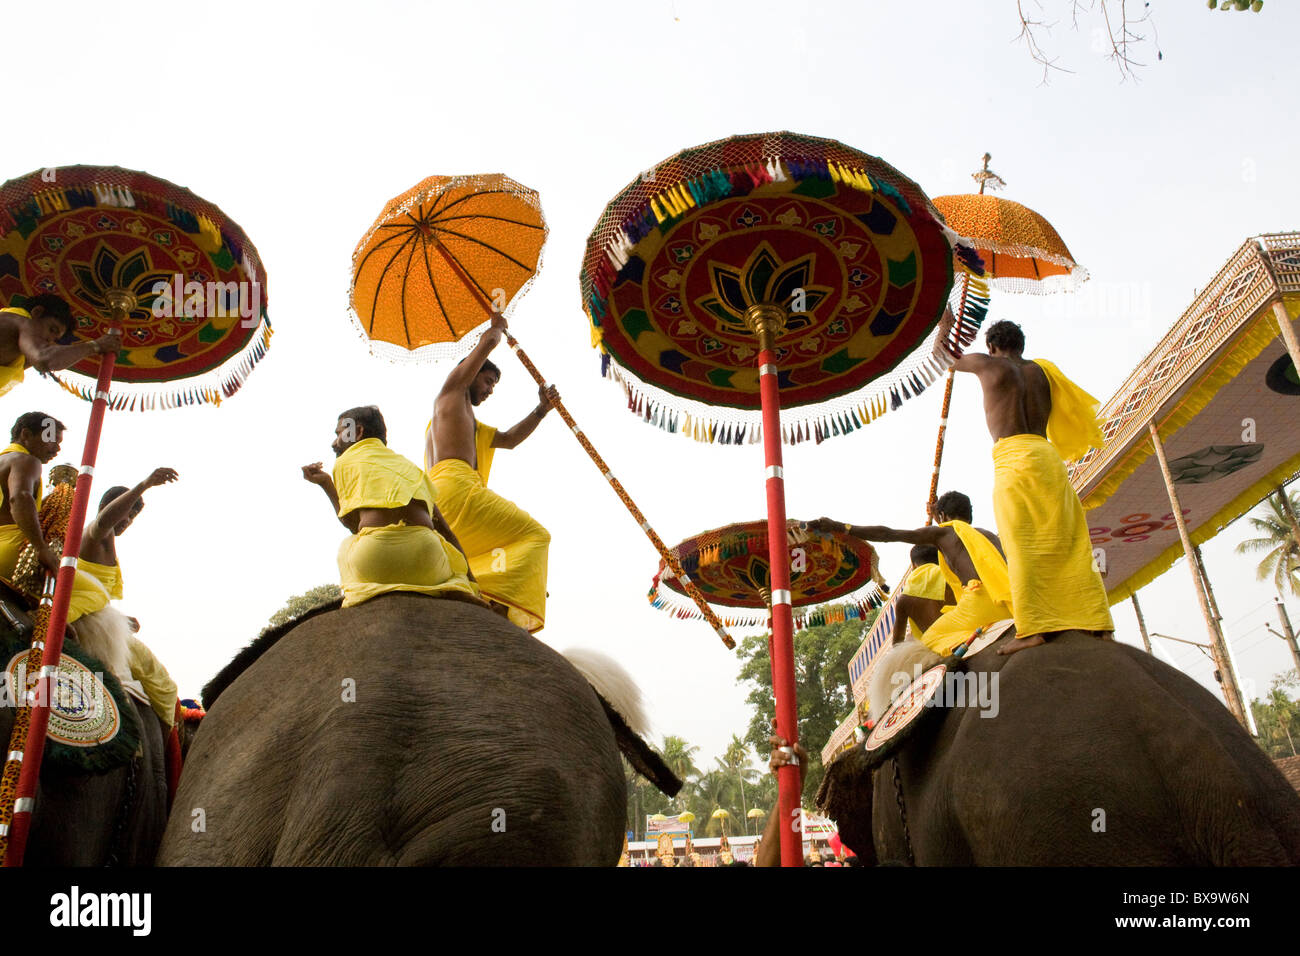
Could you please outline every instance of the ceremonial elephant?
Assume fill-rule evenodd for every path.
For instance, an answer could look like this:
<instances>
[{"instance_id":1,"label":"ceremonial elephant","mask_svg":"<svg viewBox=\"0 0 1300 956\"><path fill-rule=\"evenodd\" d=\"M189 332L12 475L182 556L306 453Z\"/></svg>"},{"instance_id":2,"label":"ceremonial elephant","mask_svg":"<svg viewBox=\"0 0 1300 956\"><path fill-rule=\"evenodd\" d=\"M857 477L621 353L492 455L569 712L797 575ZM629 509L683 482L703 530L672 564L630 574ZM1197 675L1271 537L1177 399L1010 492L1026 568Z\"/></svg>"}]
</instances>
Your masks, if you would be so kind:
<instances>
[{"instance_id":1,"label":"ceremonial elephant","mask_svg":"<svg viewBox=\"0 0 1300 956\"><path fill-rule=\"evenodd\" d=\"M893 755L872 771L861 745L842 754L828 769L816 800L838 824L843 840L868 862L926 865L1097 865L1182 866L1300 864L1300 797L1223 705L1192 679L1141 650L1079 632L1065 632L1044 645L1000 657L1011 635L971 659L963 695L949 694Z\"/></svg>"},{"instance_id":2,"label":"ceremonial elephant","mask_svg":"<svg viewBox=\"0 0 1300 956\"><path fill-rule=\"evenodd\" d=\"M485 607L415 594L390 593L345 610L332 605L278 628L249 646L203 691L206 714L189 750L158 862L164 865L613 865L619 857L625 827L626 791L619 753L666 792L675 793L681 784L623 720L630 695L616 686L627 675L605 673L601 697L570 661Z\"/></svg>"},{"instance_id":3,"label":"ceremonial elephant","mask_svg":"<svg viewBox=\"0 0 1300 956\"><path fill-rule=\"evenodd\" d=\"M135 718L123 721L125 731L130 734L130 745L103 770L85 769L97 761L96 747L72 753L69 758L83 766L77 766L46 748L25 856L27 866L147 866L153 863L167 819L167 791L163 726L149 705L121 693L117 684L119 705L129 707ZM71 640L65 642L64 657L76 657L93 670L103 671L103 667ZM8 743L16 711L10 706L0 706L0 740ZM1 664L7 664L23 643L7 630L3 637L7 651Z\"/></svg>"}]
</instances>

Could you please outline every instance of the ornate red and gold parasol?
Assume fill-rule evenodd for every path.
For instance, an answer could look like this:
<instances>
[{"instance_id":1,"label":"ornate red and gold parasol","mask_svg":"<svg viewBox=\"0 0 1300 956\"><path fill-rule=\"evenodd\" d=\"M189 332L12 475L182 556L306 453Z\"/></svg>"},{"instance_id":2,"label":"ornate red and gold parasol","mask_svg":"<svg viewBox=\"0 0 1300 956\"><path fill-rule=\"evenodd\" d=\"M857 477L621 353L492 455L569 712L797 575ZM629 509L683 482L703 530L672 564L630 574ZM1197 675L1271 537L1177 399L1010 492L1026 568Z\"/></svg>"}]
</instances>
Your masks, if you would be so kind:
<instances>
[{"instance_id":1,"label":"ornate red and gold parasol","mask_svg":"<svg viewBox=\"0 0 1300 956\"><path fill-rule=\"evenodd\" d=\"M220 400L236 392L269 347L271 328L267 318L265 275L258 254L241 229L216 207L185 189L145 173L114 167L75 166L40 170L0 185L0 303L19 308L45 292L60 295L71 307L78 329L66 341L97 337L111 327L123 331L122 351L73 366L70 372L94 378L94 388L58 379L66 389L92 402L81 469L76 481L58 578L47 582L42 599L49 613L40 612L32 647L44 647L33 687L24 688L24 702L15 721L0 787L0 843L6 867L21 865L31 821L50 712L50 680L60 661L67 615L105 410L169 408Z\"/></svg>"},{"instance_id":2,"label":"ornate red and gold parasol","mask_svg":"<svg viewBox=\"0 0 1300 956\"><path fill-rule=\"evenodd\" d=\"M791 570L791 602L795 629L864 618L870 609L881 606L887 594L875 550L868 542L841 533L827 534L802 528L800 521L787 522L788 559ZM770 627L771 565L766 521L750 521L704 532L683 541L671 550L711 605L715 605L728 628ZM697 610L678 596L685 592L671 568L661 562L648 595L651 605L683 619L699 616ZM745 613L740 609L754 609L755 613Z\"/></svg>"},{"instance_id":3,"label":"ornate red and gold parasol","mask_svg":"<svg viewBox=\"0 0 1300 956\"><path fill-rule=\"evenodd\" d=\"M848 433L924 389L945 369L949 353L937 347L937 329L953 280L954 249L964 267L980 269L977 255L958 244L920 188L884 161L832 140L783 132L736 136L680 152L643 173L605 208L589 238L580 275L583 301L605 372L623 382L632 409L662 428L725 444L764 440L770 554L783 556L771 566L773 674L778 733L793 744L797 739L792 633L793 629L781 444ZM798 775L789 765L778 772L781 814L788 821L799 806ZM782 865L799 866L802 860L797 834L782 826ZM781 402L799 409L782 426Z\"/></svg>"},{"instance_id":4,"label":"ornate red and gold parasol","mask_svg":"<svg viewBox=\"0 0 1300 956\"><path fill-rule=\"evenodd\" d=\"M540 264L547 231L538 193L501 174L432 176L390 201L354 250L350 302L353 317L374 354L394 360L421 360L465 354L470 335L484 327L496 313L506 313L517 298L527 290ZM662 557L673 562L665 545L564 406L557 401L556 410ZM549 384L509 330L506 340L534 380L544 388ZM695 603L728 647L735 647L732 639L696 590Z\"/></svg>"}]
</instances>

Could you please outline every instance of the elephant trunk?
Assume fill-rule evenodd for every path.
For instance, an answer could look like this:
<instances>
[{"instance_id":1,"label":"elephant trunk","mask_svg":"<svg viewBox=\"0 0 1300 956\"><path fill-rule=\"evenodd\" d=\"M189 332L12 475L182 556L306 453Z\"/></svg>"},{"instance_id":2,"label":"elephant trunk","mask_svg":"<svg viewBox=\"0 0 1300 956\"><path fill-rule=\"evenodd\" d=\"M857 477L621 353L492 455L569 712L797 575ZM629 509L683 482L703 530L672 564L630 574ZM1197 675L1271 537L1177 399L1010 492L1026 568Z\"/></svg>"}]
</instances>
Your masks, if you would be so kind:
<instances>
[{"instance_id":1,"label":"elephant trunk","mask_svg":"<svg viewBox=\"0 0 1300 956\"><path fill-rule=\"evenodd\" d=\"M861 748L855 748L840 755L827 769L815 798L815 806L827 814L837 825L842 843L857 855L861 864L873 866L879 864L874 846L872 829L874 770L867 765L867 757Z\"/></svg>"}]
</instances>

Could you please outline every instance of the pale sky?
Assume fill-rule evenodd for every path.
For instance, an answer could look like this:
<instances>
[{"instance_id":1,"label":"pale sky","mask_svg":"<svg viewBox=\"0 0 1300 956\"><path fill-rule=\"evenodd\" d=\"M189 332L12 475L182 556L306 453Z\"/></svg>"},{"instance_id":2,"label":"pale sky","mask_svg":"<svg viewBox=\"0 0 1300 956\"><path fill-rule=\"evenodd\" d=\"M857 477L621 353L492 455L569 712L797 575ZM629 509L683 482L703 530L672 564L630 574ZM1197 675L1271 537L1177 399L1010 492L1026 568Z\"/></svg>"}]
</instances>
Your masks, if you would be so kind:
<instances>
[{"instance_id":1,"label":"pale sky","mask_svg":"<svg viewBox=\"0 0 1300 956\"><path fill-rule=\"evenodd\" d=\"M447 366L393 366L371 357L346 314L351 251L386 201L428 175L500 171L539 191L551 230L541 275L514 310L511 327L666 542L764 513L762 446L710 446L658 431L628 414L619 387L600 378L576 281L584 243L604 205L637 173L680 149L731 134L785 129L834 138L887 160L934 196L974 189L969 176L986 150L1009 186L1001 193L1046 215L1093 278L1073 297L995 296L991 316L1023 323L1030 355L1050 358L1097 396L1106 399L1247 236L1300 228L1299 138L1292 99L1300 8L1269 2L1261 14L1209 12L1202 3L1153 2L1163 61L1145 50L1139 83L1125 81L1094 47L1093 20L1072 32L1061 1L1043 0L1051 18L1064 20L1043 41L1073 73L1054 73L1049 86L1020 43L1014 2L844 3L699 2L249 3L162 3L10 5L4 25L5 63L15 88L0 180L41 168L81 163L138 168L192 189L241 224L267 264L273 348L242 391L221 407L109 415L94 490L134 483L162 464L179 469L181 482L150 492L146 511L119 544L128 612L189 697L292 595L337 578L335 555L343 531L298 466L326 459L338 411L378 403L388 420L391 446L418 462L432 395ZM656 729L697 743L704 767L750 719L736 659L703 623L672 620L644 600L658 556L554 414L523 447L497 455L491 483L551 529L547 644L595 646L617 658L644 688ZM938 386L860 432L785 450L789 515L911 526L923 523L941 391ZM1291 658L1263 624L1277 625L1270 585L1255 582L1254 562L1231 553L1245 529L1236 524L1202 549L1248 697L1261 695ZM992 523L990 442L973 380L957 382L941 486L971 495L977 523ZM1182 561L1140 594L1150 629L1203 642L1207 635ZM0 402L0 420L39 408L69 423L63 458L78 461L89 407L34 375ZM496 356L504 379L479 416L504 428L533 407L536 386L503 345ZM1158 652L1208 686L1211 668L1195 648L1164 642ZM895 583L908 560L905 545L882 547L885 578ZM1119 640L1140 642L1130 604L1114 607Z\"/></svg>"}]
</instances>

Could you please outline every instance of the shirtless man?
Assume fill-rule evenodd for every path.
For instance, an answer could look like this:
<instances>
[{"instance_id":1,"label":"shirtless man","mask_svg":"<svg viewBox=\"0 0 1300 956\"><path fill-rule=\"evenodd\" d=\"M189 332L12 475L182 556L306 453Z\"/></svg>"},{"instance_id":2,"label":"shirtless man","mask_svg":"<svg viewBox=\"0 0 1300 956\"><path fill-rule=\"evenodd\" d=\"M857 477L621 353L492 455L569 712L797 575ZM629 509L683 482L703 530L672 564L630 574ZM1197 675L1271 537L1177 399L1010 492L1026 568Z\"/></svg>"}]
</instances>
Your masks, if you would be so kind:
<instances>
[{"instance_id":1,"label":"shirtless man","mask_svg":"<svg viewBox=\"0 0 1300 956\"><path fill-rule=\"evenodd\" d=\"M879 526L857 526L825 518L809 523L810 527L825 533L840 532L871 542L903 542L936 547L942 559L940 566L958 600L952 610L936 618L920 637L921 642L940 655L946 655L970 637L976 629L1011 616L1006 600L1006 568L997 534L971 526L972 512L969 497L953 490L940 497L930 511L936 524L912 530L902 530Z\"/></svg>"},{"instance_id":2,"label":"shirtless man","mask_svg":"<svg viewBox=\"0 0 1300 956\"><path fill-rule=\"evenodd\" d=\"M956 360L955 370L975 374L982 386L987 423L994 442L994 509L998 530L1005 545L1017 632L1012 651L1043 644L1048 636L1067 630L1085 630L1107 637L1113 629L1105 587L1094 564L1087 523L1078 495L1070 485L1064 462L1084 455L1090 447L1101 447L1102 437L1096 415L1097 401L1066 378L1051 362L1023 358L1024 336L1018 325L1002 320L986 330L987 354L969 353Z\"/></svg>"},{"instance_id":3,"label":"shirtless man","mask_svg":"<svg viewBox=\"0 0 1300 956\"><path fill-rule=\"evenodd\" d=\"M938 549L933 545L913 545L910 554L912 569L895 604L895 617L890 643L897 644L906 639L910 623L913 636L918 637L937 621L946 605L955 605L956 599L951 587L945 580L938 565Z\"/></svg>"},{"instance_id":4,"label":"shirtless man","mask_svg":"<svg viewBox=\"0 0 1300 956\"><path fill-rule=\"evenodd\" d=\"M426 466L441 508L464 548L483 596L521 628L535 633L544 626L547 570L550 534L543 526L515 504L486 488L495 448L514 448L532 434L559 396L554 388L539 388L539 404L529 415L509 429L500 432L475 420L474 409L491 395L501 373L487 358L507 329L504 316L497 314L470 354L451 372L435 399L432 421L426 437Z\"/></svg>"},{"instance_id":5,"label":"shirtless man","mask_svg":"<svg viewBox=\"0 0 1300 956\"><path fill-rule=\"evenodd\" d=\"M75 325L68 304L57 295L46 294L35 297L26 308L0 308L0 394L6 393L22 381L25 367L32 367L43 373L65 369L90 356L107 354L121 349L121 331L114 330L90 342L81 342L60 346L57 340L74 331Z\"/></svg>"},{"instance_id":6,"label":"shirtless man","mask_svg":"<svg viewBox=\"0 0 1300 956\"><path fill-rule=\"evenodd\" d=\"M39 505L42 495L42 466L49 463L58 454L65 429L63 423L42 412L34 411L20 415L11 428L11 442L0 455L0 577L11 581L19 555L29 541L35 546L39 561L51 573L58 573L60 555L45 541L39 518Z\"/></svg>"}]
</instances>

